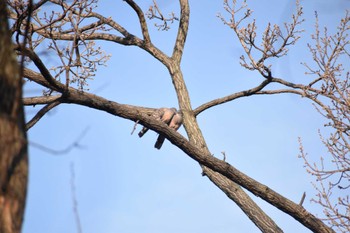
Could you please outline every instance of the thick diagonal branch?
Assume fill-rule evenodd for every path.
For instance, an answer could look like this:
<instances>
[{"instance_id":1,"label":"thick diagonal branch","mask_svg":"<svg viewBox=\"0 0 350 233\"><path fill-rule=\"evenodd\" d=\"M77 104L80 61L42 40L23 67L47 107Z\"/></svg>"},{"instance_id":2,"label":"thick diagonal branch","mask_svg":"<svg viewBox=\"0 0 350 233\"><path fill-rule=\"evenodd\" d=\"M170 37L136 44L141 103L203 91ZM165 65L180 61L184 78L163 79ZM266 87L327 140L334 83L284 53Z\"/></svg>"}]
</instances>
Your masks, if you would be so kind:
<instances>
[{"instance_id":1,"label":"thick diagonal branch","mask_svg":"<svg viewBox=\"0 0 350 233\"><path fill-rule=\"evenodd\" d=\"M246 215L262 232L267 233L276 233L283 232L275 222L255 203L241 187L224 176L219 173L215 172L207 167L203 166L203 173L220 189L232 200L233 200Z\"/></svg>"}]
</instances>

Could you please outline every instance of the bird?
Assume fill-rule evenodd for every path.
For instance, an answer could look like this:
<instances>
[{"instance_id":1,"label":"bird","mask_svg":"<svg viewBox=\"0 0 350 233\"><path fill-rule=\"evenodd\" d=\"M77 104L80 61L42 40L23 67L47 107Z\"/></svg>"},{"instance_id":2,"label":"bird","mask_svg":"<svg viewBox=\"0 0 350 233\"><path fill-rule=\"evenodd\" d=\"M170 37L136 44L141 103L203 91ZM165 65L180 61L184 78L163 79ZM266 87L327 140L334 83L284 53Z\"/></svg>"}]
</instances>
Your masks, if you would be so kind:
<instances>
[{"instance_id":1,"label":"bird","mask_svg":"<svg viewBox=\"0 0 350 233\"><path fill-rule=\"evenodd\" d=\"M169 124L169 127L175 130L175 131L179 129L182 124L183 120L183 118L181 110L177 111L176 111L174 115L173 115ZM165 140L165 138L164 136L160 134L158 137L156 142L154 146L156 148L159 150L162 146Z\"/></svg>"},{"instance_id":2,"label":"bird","mask_svg":"<svg viewBox=\"0 0 350 233\"><path fill-rule=\"evenodd\" d=\"M173 116L176 112L177 111L176 108L158 108L152 115L152 116L168 125L169 125L170 122ZM147 127L143 127L141 131L138 134L138 135L140 138L149 130Z\"/></svg>"}]
</instances>

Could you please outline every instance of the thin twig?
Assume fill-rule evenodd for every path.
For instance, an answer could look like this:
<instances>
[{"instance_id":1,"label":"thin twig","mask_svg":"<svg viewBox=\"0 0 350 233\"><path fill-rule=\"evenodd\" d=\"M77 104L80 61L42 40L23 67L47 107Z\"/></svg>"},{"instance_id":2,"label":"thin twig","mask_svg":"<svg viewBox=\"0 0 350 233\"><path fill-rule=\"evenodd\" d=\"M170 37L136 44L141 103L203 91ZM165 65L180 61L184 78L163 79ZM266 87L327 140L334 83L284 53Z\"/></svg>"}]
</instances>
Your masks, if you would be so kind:
<instances>
[{"instance_id":1,"label":"thin twig","mask_svg":"<svg viewBox=\"0 0 350 233\"><path fill-rule=\"evenodd\" d=\"M306 196L306 192L304 192L299 203L300 206L302 206Z\"/></svg>"},{"instance_id":2,"label":"thin twig","mask_svg":"<svg viewBox=\"0 0 350 233\"><path fill-rule=\"evenodd\" d=\"M27 131L32 127L48 112L52 109L57 106L61 103L61 102L57 100L44 106L27 124L26 122L26 129Z\"/></svg>"}]
</instances>

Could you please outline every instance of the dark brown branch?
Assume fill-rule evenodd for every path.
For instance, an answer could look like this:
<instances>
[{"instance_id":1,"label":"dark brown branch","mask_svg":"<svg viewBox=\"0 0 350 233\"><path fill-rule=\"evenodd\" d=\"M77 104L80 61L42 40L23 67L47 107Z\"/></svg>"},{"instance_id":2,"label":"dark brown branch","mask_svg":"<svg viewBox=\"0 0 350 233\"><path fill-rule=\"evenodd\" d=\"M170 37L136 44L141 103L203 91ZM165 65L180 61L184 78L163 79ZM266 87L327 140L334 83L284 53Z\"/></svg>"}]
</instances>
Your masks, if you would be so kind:
<instances>
[{"instance_id":1,"label":"dark brown branch","mask_svg":"<svg viewBox=\"0 0 350 233\"><path fill-rule=\"evenodd\" d=\"M101 20L99 20L95 22L88 25L86 25L78 29L78 30L80 33L91 30L93 29L93 30L104 24L105 24L105 22ZM63 34L67 34L71 33L76 32L76 29L74 28L70 28L70 29L62 31L62 32L59 33Z\"/></svg>"},{"instance_id":2,"label":"dark brown branch","mask_svg":"<svg viewBox=\"0 0 350 233\"><path fill-rule=\"evenodd\" d=\"M130 5L137 14L138 16L141 28L144 41L147 43L151 42L151 40L149 34L147 25L144 14L139 6L132 0L125 0L126 3Z\"/></svg>"},{"instance_id":3,"label":"dark brown branch","mask_svg":"<svg viewBox=\"0 0 350 233\"><path fill-rule=\"evenodd\" d=\"M61 98L62 95L57 95L55 96L47 96L31 97L23 98L23 103L25 106L34 105L32 106L38 105L47 104L51 103L56 100L60 98Z\"/></svg>"},{"instance_id":4,"label":"dark brown branch","mask_svg":"<svg viewBox=\"0 0 350 233\"><path fill-rule=\"evenodd\" d=\"M144 43L144 41L137 37L127 32L123 32L128 36L124 37L117 36L113 34L107 33L96 33L88 35L81 34L80 37L83 40L102 40L114 42L122 45L131 46L137 46L143 49L149 53L161 62L167 66L170 64L169 57L160 50L150 43ZM50 34L43 31L37 32L44 37L51 39L60 40L65 40L74 41L75 37L73 34L50 33Z\"/></svg>"},{"instance_id":5,"label":"dark brown branch","mask_svg":"<svg viewBox=\"0 0 350 233\"><path fill-rule=\"evenodd\" d=\"M86 15L86 17L91 18L97 18L103 22L119 32L120 33L126 38L132 36L134 36L133 35L129 33L126 29L110 18L107 18L95 12L92 12L88 14L90 15ZM83 14L82 16L84 16Z\"/></svg>"},{"instance_id":6,"label":"dark brown branch","mask_svg":"<svg viewBox=\"0 0 350 233\"><path fill-rule=\"evenodd\" d=\"M216 99L201 105L194 110L195 115L197 115L209 108L234 100L238 98L245 97L256 94L278 94L287 93L296 94L310 99L323 108L326 109L324 104L320 101L316 99L313 95L307 94L310 93L321 95L336 101L336 97L333 96L314 88L311 88L310 85L306 86L301 84L295 84L279 78L270 78L272 79L267 79L258 86L254 88L229 95L228 96ZM283 89L271 90L261 91L264 87L271 82L279 83L292 89Z\"/></svg>"},{"instance_id":7,"label":"dark brown branch","mask_svg":"<svg viewBox=\"0 0 350 233\"><path fill-rule=\"evenodd\" d=\"M51 88L51 84L45 79L43 75L32 70L27 68L24 68L23 71L23 77L27 78L32 81L36 82L38 84L48 88Z\"/></svg>"},{"instance_id":8,"label":"dark brown branch","mask_svg":"<svg viewBox=\"0 0 350 233\"><path fill-rule=\"evenodd\" d=\"M137 37L133 35L129 35L128 37L122 37L118 36L108 33L96 33L88 35L82 34L81 33L80 38L83 40L102 40L115 42L124 45L135 45L141 47L143 43L143 41ZM37 32L41 35L45 37L50 39L61 40L65 40L74 41L75 35L71 34L52 33L50 34L42 32Z\"/></svg>"},{"instance_id":9,"label":"dark brown branch","mask_svg":"<svg viewBox=\"0 0 350 233\"><path fill-rule=\"evenodd\" d=\"M52 109L60 104L60 101L56 100L55 101L46 105L26 124L26 129L27 131L32 127L48 112Z\"/></svg>"},{"instance_id":10,"label":"dark brown branch","mask_svg":"<svg viewBox=\"0 0 350 233\"><path fill-rule=\"evenodd\" d=\"M147 43L147 35L145 34L146 30L145 25L143 28L143 34L145 38L143 40L134 35L130 33L124 28L116 22L110 18L107 18L95 12L91 12L88 14L83 14L80 16L88 18L95 18L99 20L99 21L78 29L68 29L60 33L52 31L44 30L37 30L36 33L48 39L61 40L65 40L74 41L77 37L69 32L77 31L82 32L90 28L94 25L98 26L104 24L109 26L119 32L123 36L118 36L114 34L110 33L100 33L96 32L88 34L82 33L79 35L79 39L84 41L87 40L102 40L114 42L122 45L131 46L137 46L149 53L154 57L164 64L168 67L170 62L171 62L169 57L151 43ZM39 28L35 25L33 25L33 30ZM74 14L78 14L78 12L74 12ZM182 35L184 33L179 33Z\"/></svg>"},{"instance_id":11,"label":"dark brown branch","mask_svg":"<svg viewBox=\"0 0 350 233\"><path fill-rule=\"evenodd\" d=\"M313 88L312 88L310 84L314 84L314 81L312 82L308 85L298 84L292 83L282 79L278 78L272 78L271 81L277 83L279 83L285 86L290 87L294 89L298 89L303 91L307 91L312 93L324 96L333 100L337 101L336 97L332 95L327 94L327 93L317 89Z\"/></svg>"},{"instance_id":12,"label":"dark brown branch","mask_svg":"<svg viewBox=\"0 0 350 233\"><path fill-rule=\"evenodd\" d=\"M24 72L24 77L25 77L45 87L49 88L51 86L50 85L44 78L41 74L31 70L25 67ZM35 104L43 104L50 103L49 100L50 100L54 101L61 97L60 102L63 103L69 103L69 100L66 99L59 95L56 96L48 97L46 98L48 99L40 99L37 97L29 98L25 98L24 101L28 101L29 106L30 105ZM153 108L145 107L139 107L139 106L134 108L146 115L151 116L154 112L157 109ZM80 92L83 94L90 96L89 98L99 97L98 96L93 94ZM69 87L69 92L71 91L80 93L79 92L79 91L73 88ZM34 102L36 100L39 102ZM124 106L128 106L130 105L126 105ZM103 99L106 101L108 100Z\"/></svg>"},{"instance_id":13,"label":"dark brown branch","mask_svg":"<svg viewBox=\"0 0 350 233\"><path fill-rule=\"evenodd\" d=\"M261 90L270 83L270 80L266 79L261 84L254 88L239 92L220 98L216 99L201 105L194 110L194 114L197 115L209 108L228 102L238 98L250 96L256 93Z\"/></svg>"},{"instance_id":14,"label":"dark brown branch","mask_svg":"<svg viewBox=\"0 0 350 233\"><path fill-rule=\"evenodd\" d=\"M326 111L327 111L327 107L320 101L313 96L308 94L303 91L291 89L280 89L276 90L269 90L256 92L255 94L260 95L269 95L278 94L287 93L299 95L302 97L308 98L321 107Z\"/></svg>"},{"instance_id":15,"label":"dark brown branch","mask_svg":"<svg viewBox=\"0 0 350 233\"><path fill-rule=\"evenodd\" d=\"M19 48L21 52L30 58L34 63L39 70L42 75L45 79L50 85L49 87L56 91L60 92L64 92L65 88L65 85L55 80L55 79L51 74L42 61L37 55L34 51L24 48Z\"/></svg>"}]
</instances>

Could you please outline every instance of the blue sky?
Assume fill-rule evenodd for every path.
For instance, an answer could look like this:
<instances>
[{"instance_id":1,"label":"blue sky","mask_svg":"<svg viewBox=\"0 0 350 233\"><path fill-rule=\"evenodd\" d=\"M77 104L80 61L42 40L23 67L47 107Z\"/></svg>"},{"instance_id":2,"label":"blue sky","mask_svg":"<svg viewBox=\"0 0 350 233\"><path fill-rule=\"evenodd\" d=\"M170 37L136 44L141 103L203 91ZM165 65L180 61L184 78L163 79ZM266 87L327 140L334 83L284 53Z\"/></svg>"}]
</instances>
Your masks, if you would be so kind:
<instances>
[{"instance_id":1,"label":"blue sky","mask_svg":"<svg viewBox=\"0 0 350 233\"><path fill-rule=\"evenodd\" d=\"M241 210L206 178L201 176L200 166L167 140L160 151L153 148L157 135L150 131L140 140L136 133L130 136L134 123L93 109L67 104L56 107L28 132L29 141L30 171L27 205L23 233L40 232L77 232L71 192L71 164L74 164L76 196L83 233L103 232L108 233L151 233L176 232L193 233L260 232ZM312 158L316 160L325 153L318 135L318 129L323 130L324 119L319 115L308 100L289 95L274 96L258 96L241 99L209 109L198 116L198 121L211 152L219 158L224 150L228 162L255 179L294 201L298 203L304 191L307 195L304 206L314 214L320 213L320 208L308 201L316 194L311 183L313 179L304 170L302 161L298 157L298 137L302 138L305 148ZM239 57L243 52L233 32L215 16L220 12L225 16L222 1L191 1L191 14L189 32L182 63L182 69L194 108L210 100L258 85L262 79L258 74L246 70L239 65ZM177 107L177 99L167 70L156 60L136 47L126 47L110 43L101 43L102 47L112 56L106 67L100 67L94 79L88 84L91 92L116 102L151 107ZM313 31L314 11L318 12L321 26L335 27L350 5L349 1L302 0L306 22L300 27L305 30L301 40L292 49L288 56L273 62L273 75L299 83L304 83L311 78L304 75L305 69L299 62L311 61L306 45ZM290 1L271 0L267 1L248 1L261 31L269 21L279 24L289 20L296 6ZM140 34L135 13L122 1L100 1L98 11L107 16L111 16L132 33ZM310 232L293 219L258 198L252 196L285 232ZM176 23L168 32L160 32L151 26L154 22L149 22L153 43L169 54L172 50L176 32ZM52 149L64 149L78 138L85 129L86 133L79 141L80 146L63 155L55 156L36 147L35 142ZM158 1L164 13L178 10L177 1ZM39 95L38 88L25 86L26 95ZM33 107L27 107L27 121L33 116ZM179 132L186 135L182 127ZM146 10L148 3L141 6Z\"/></svg>"}]
</instances>

